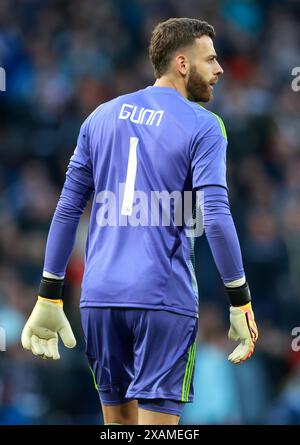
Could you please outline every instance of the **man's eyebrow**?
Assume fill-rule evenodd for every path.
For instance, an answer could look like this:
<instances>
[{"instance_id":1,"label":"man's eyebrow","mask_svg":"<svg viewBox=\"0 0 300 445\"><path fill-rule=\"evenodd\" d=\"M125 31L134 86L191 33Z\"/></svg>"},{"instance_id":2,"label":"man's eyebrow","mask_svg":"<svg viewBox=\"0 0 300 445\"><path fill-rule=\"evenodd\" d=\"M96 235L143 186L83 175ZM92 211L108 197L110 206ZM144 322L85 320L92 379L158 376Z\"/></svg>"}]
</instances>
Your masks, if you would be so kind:
<instances>
[{"instance_id":1,"label":"man's eyebrow","mask_svg":"<svg viewBox=\"0 0 300 445\"><path fill-rule=\"evenodd\" d=\"M208 59L213 58L213 59L217 59L217 57L218 57L216 53L214 54L212 54L207 57Z\"/></svg>"}]
</instances>

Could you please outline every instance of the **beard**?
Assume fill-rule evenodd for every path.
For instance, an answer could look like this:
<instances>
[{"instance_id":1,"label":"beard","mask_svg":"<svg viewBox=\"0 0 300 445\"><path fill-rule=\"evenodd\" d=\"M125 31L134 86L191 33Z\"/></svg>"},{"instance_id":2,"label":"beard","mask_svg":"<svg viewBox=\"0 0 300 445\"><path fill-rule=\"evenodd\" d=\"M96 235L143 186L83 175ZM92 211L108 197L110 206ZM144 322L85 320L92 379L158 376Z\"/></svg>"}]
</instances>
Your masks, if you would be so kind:
<instances>
[{"instance_id":1,"label":"beard","mask_svg":"<svg viewBox=\"0 0 300 445\"><path fill-rule=\"evenodd\" d=\"M212 97L212 93L209 82L205 81L201 74L198 73L196 67L192 64L190 71L190 73L186 89L188 93L188 99L195 102L208 102Z\"/></svg>"}]
</instances>

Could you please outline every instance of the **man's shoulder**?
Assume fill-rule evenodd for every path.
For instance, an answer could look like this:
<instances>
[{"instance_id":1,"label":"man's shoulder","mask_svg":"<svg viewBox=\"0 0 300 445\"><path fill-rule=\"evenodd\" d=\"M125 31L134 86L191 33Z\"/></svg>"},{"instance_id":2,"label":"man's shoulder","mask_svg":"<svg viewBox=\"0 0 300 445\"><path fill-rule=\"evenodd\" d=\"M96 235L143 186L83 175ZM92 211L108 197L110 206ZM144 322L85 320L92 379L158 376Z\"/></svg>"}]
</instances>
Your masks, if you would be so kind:
<instances>
[{"instance_id":1,"label":"man's shoulder","mask_svg":"<svg viewBox=\"0 0 300 445\"><path fill-rule=\"evenodd\" d=\"M200 127L209 135L216 135L221 134L227 141L227 134L226 130L225 125L222 118L217 114L205 108L197 102L191 102L191 105L195 111L198 119L199 125L199 129Z\"/></svg>"}]
</instances>

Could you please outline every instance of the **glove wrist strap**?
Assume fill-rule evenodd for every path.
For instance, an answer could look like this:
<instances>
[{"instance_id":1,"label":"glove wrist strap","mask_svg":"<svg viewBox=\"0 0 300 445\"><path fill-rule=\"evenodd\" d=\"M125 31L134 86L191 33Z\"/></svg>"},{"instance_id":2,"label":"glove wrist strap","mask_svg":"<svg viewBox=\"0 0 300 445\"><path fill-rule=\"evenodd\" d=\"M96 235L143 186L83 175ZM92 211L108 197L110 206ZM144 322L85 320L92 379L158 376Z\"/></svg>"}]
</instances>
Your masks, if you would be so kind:
<instances>
[{"instance_id":1,"label":"glove wrist strap","mask_svg":"<svg viewBox=\"0 0 300 445\"><path fill-rule=\"evenodd\" d=\"M226 288L227 293L229 297L230 303L231 305L236 307L243 306L251 302L251 295L248 283L247 282L241 286L234 288Z\"/></svg>"},{"instance_id":2,"label":"glove wrist strap","mask_svg":"<svg viewBox=\"0 0 300 445\"><path fill-rule=\"evenodd\" d=\"M55 300L62 300L63 298L64 283L64 279L58 279L46 278L42 277L40 284L38 295L41 297L48 299Z\"/></svg>"},{"instance_id":3,"label":"glove wrist strap","mask_svg":"<svg viewBox=\"0 0 300 445\"><path fill-rule=\"evenodd\" d=\"M63 300L59 299L50 299L39 296L38 295L38 300L40 301L44 301L55 304L61 307L63 307Z\"/></svg>"}]
</instances>

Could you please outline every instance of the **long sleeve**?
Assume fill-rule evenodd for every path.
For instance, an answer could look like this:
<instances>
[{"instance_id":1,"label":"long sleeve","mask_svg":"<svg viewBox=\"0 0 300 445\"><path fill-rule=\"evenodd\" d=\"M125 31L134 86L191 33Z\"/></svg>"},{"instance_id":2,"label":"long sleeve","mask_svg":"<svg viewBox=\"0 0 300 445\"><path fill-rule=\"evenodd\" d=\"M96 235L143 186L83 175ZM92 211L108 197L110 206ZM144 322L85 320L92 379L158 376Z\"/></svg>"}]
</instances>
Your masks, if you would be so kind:
<instances>
[{"instance_id":1,"label":"long sleeve","mask_svg":"<svg viewBox=\"0 0 300 445\"><path fill-rule=\"evenodd\" d=\"M199 189L204 193L204 229L214 260L218 270L225 285L226 284L244 277L244 271L240 246L234 222L230 210L227 191L226 188L218 186L207 186Z\"/></svg>"},{"instance_id":2,"label":"long sleeve","mask_svg":"<svg viewBox=\"0 0 300 445\"><path fill-rule=\"evenodd\" d=\"M88 148L87 121L85 121L81 128L78 139L76 148L69 164L64 185L52 220L47 240L44 265L44 272L50 273L63 277L75 242L76 233L80 218L94 189L92 169Z\"/></svg>"}]
</instances>

